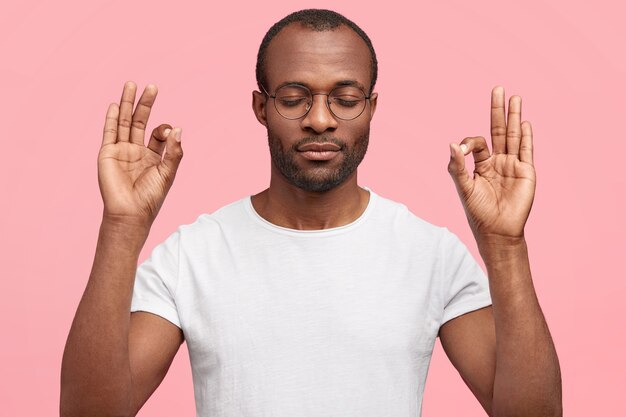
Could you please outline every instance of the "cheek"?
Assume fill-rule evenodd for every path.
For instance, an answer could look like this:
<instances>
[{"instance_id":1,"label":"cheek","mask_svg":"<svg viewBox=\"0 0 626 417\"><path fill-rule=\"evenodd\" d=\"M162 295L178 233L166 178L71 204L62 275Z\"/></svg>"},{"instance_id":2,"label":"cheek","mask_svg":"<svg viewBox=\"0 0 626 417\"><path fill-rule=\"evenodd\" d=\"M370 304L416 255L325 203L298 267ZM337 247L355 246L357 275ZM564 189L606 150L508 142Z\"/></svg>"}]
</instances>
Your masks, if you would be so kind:
<instances>
[{"instance_id":1,"label":"cheek","mask_svg":"<svg viewBox=\"0 0 626 417\"><path fill-rule=\"evenodd\" d=\"M369 135L369 123L355 123L341 132L337 132L338 137L344 140L348 140L354 143L360 141L364 137Z\"/></svg>"},{"instance_id":2,"label":"cheek","mask_svg":"<svg viewBox=\"0 0 626 417\"><path fill-rule=\"evenodd\" d=\"M267 131L269 140L272 142L274 147L279 147L283 152L290 150L302 135L299 131L287 126L283 123L277 122L276 120L272 121L268 120Z\"/></svg>"},{"instance_id":3,"label":"cheek","mask_svg":"<svg viewBox=\"0 0 626 417\"><path fill-rule=\"evenodd\" d=\"M278 115L273 115L267 117L267 127L268 135L281 140L281 141L286 149L304 137L303 132L298 121L289 121Z\"/></svg>"}]
</instances>

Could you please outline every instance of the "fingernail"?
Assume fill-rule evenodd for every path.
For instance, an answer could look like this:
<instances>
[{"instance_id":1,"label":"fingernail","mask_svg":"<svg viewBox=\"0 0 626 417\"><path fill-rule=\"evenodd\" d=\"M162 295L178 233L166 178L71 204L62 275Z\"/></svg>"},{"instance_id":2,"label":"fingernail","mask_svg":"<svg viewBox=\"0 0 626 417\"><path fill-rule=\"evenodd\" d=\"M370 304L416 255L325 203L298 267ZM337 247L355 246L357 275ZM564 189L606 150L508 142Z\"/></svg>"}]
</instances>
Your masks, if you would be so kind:
<instances>
[{"instance_id":1,"label":"fingernail","mask_svg":"<svg viewBox=\"0 0 626 417\"><path fill-rule=\"evenodd\" d=\"M461 144L460 147L464 155L466 153L467 149L467 145L463 144Z\"/></svg>"},{"instance_id":2,"label":"fingernail","mask_svg":"<svg viewBox=\"0 0 626 417\"><path fill-rule=\"evenodd\" d=\"M164 138L165 137L169 136L169 135L171 131L171 129L167 128L163 131Z\"/></svg>"},{"instance_id":3,"label":"fingernail","mask_svg":"<svg viewBox=\"0 0 626 417\"><path fill-rule=\"evenodd\" d=\"M174 135L177 142L180 142L181 140L181 136L182 130L181 128L177 128L175 129L174 130Z\"/></svg>"},{"instance_id":4,"label":"fingernail","mask_svg":"<svg viewBox=\"0 0 626 417\"><path fill-rule=\"evenodd\" d=\"M455 153L455 152L454 148L452 144L448 145L450 146L450 156L453 157L454 157Z\"/></svg>"}]
</instances>

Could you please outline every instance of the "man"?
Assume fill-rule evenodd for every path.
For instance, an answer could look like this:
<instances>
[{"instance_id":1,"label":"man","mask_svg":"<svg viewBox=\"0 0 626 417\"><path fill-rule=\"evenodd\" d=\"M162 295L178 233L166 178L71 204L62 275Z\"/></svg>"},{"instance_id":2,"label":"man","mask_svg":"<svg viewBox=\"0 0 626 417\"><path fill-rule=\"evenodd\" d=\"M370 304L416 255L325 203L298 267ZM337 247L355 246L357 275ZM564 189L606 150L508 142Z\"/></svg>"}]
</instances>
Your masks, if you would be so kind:
<instances>
[{"instance_id":1,"label":"man","mask_svg":"<svg viewBox=\"0 0 626 417\"><path fill-rule=\"evenodd\" d=\"M253 93L253 111L267 130L272 163L270 188L239 201L180 229L155 249L150 259L136 269L137 258L182 158L181 130L164 124L157 127L144 147L144 131L156 94L155 86L147 86L133 112L136 86L127 82L120 103L109 106L99 160L99 182L105 206L93 269L70 331L63 360L61 415L135 415L162 380L183 339L190 351L198 416L419 416L426 374L435 338L439 335L447 356L490 416L556 416L561 414L560 370L554 347L534 292L523 233L535 187L530 123L521 121L521 98L512 96L506 117L503 88L492 90L492 154L481 136L450 145L450 170L489 274L488 281L457 239L445 229L434 227L412 215L404 206L385 199L357 184L357 168L367 149L370 123L377 105L376 81L377 61L369 38L352 22L332 11L308 10L292 14L272 27L261 44L257 66L258 91ZM465 170L464 155L474 156L477 172L472 178Z\"/></svg>"}]
</instances>

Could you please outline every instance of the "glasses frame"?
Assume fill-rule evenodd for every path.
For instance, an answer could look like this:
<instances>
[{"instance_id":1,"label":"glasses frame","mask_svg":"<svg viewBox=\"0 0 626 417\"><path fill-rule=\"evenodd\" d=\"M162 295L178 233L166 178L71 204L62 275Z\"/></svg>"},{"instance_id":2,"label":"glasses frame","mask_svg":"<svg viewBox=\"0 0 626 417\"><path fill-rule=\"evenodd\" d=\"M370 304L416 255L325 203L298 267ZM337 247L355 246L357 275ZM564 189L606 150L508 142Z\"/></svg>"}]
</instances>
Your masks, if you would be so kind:
<instances>
[{"instance_id":1,"label":"glasses frame","mask_svg":"<svg viewBox=\"0 0 626 417\"><path fill-rule=\"evenodd\" d=\"M313 97L317 95L322 95L326 96L326 100L325 100L327 108L334 117L340 120L348 121L353 120L362 115L366 108L367 104L364 105L359 114L352 118L343 118L339 116L331 109L330 96L337 88L352 87L359 89L363 94L365 102L369 100L373 94L367 95L363 89L357 86L351 85L348 86L342 85L337 86L331 89L329 93L314 93L306 86L299 84L291 84L287 84L280 87L275 91L273 95L269 94L266 88L262 84L260 85L265 95L274 100L274 106L277 113L287 120L297 120L306 117L312 108L313 106ZM288 86L293 86L305 89L310 93L311 98L311 102L304 114L298 117L293 118L287 117L281 113L276 104L276 91Z\"/></svg>"}]
</instances>

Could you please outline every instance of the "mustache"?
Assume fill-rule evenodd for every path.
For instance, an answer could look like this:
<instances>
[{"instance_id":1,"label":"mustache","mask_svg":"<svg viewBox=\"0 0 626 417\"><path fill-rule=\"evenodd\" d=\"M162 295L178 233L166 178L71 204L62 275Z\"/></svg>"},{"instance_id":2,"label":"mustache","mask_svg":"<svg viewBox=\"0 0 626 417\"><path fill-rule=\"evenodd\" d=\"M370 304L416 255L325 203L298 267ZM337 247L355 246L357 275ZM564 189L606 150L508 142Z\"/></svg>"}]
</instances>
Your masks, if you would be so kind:
<instances>
[{"instance_id":1,"label":"mustache","mask_svg":"<svg viewBox=\"0 0 626 417\"><path fill-rule=\"evenodd\" d=\"M317 143L321 144L328 143L332 143L338 146L343 150L345 147L345 142L341 141L341 140L331 136L326 135L317 136L307 137L302 139L293 145L292 150L296 150L300 147L310 143Z\"/></svg>"}]
</instances>

